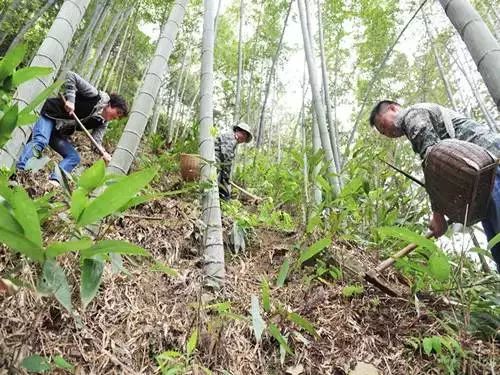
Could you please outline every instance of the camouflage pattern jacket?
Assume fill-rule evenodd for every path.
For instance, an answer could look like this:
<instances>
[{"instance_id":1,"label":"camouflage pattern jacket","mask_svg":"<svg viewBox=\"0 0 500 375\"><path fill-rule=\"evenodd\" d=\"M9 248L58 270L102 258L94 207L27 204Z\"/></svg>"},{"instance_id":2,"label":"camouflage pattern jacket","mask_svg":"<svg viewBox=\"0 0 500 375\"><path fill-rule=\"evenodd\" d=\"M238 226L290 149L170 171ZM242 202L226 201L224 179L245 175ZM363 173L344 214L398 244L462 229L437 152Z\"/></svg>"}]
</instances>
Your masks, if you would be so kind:
<instances>
[{"instance_id":1,"label":"camouflage pattern jacket","mask_svg":"<svg viewBox=\"0 0 500 375\"><path fill-rule=\"evenodd\" d=\"M500 134L496 133L486 126L475 122L459 113L452 110L433 103L420 103L401 110L398 114L395 121L395 125L403 130L403 131L412 144L413 150L417 153L424 159L426 154L430 147L442 140L448 138L454 138L476 144L485 148L498 158L500 158Z\"/></svg>"},{"instance_id":2,"label":"camouflage pattern jacket","mask_svg":"<svg viewBox=\"0 0 500 375\"><path fill-rule=\"evenodd\" d=\"M215 155L218 166L221 174L225 180L229 180L231 172L231 168L235 153L237 142L232 131L231 132L225 133L217 137L215 141Z\"/></svg>"}]
</instances>

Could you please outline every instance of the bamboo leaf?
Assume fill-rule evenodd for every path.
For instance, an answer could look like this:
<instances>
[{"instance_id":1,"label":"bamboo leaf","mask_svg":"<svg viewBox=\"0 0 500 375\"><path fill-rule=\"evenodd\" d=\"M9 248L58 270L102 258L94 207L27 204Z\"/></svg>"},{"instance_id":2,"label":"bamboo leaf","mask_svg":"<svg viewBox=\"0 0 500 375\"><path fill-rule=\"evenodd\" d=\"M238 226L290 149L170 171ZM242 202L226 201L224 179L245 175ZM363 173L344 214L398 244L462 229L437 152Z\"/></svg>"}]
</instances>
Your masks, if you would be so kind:
<instances>
[{"instance_id":1,"label":"bamboo leaf","mask_svg":"<svg viewBox=\"0 0 500 375\"><path fill-rule=\"evenodd\" d=\"M281 266L280 265L279 273L277 278L276 285L279 287L283 287L289 272L290 262L289 258L285 258Z\"/></svg>"},{"instance_id":2,"label":"bamboo leaf","mask_svg":"<svg viewBox=\"0 0 500 375\"><path fill-rule=\"evenodd\" d=\"M487 249L490 250L499 243L500 243L500 233L498 233L488 242Z\"/></svg>"},{"instance_id":3,"label":"bamboo leaf","mask_svg":"<svg viewBox=\"0 0 500 375\"><path fill-rule=\"evenodd\" d=\"M73 218L74 218L77 222L83 210L87 207L89 200L84 190L83 190L79 188L79 189L74 190L72 194L71 199L70 211Z\"/></svg>"},{"instance_id":4,"label":"bamboo leaf","mask_svg":"<svg viewBox=\"0 0 500 375\"><path fill-rule=\"evenodd\" d=\"M7 142L10 137L12 132L18 123L18 119L19 115L18 110L18 105L14 104L5 112L0 121L0 146L3 146Z\"/></svg>"},{"instance_id":5,"label":"bamboo leaf","mask_svg":"<svg viewBox=\"0 0 500 375\"><path fill-rule=\"evenodd\" d=\"M252 318L252 324L254 332L257 342L260 342L261 340L262 335L266 326L266 324L262 318L260 311L259 302L257 296L253 295L251 295L251 310L250 310Z\"/></svg>"},{"instance_id":6,"label":"bamboo leaf","mask_svg":"<svg viewBox=\"0 0 500 375\"><path fill-rule=\"evenodd\" d=\"M45 294L52 294L67 311L71 313L72 311L71 296L71 289L63 270L55 259L47 259L43 264L41 279L39 280L38 291Z\"/></svg>"},{"instance_id":7,"label":"bamboo leaf","mask_svg":"<svg viewBox=\"0 0 500 375\"><path fill-rule=\"evenodd\" d=\"M0 82L9 76L13 74L16 67L22 62L26 52L27 48L24 44L20 44L11 50L5 55L1 61L0 66Z\"/></svg>"},{"instance_id":8,"label":"bamboo leaf","mask_svg":"<svg viewBox=\"0 0 500 375\"><path fill-rule=\"evenodd\" d=\"M53 69L49 67L40 67L37 66L33 67L27 67L17 70L12 76L12 82L14 86L18 86L23 83L32 79L46 76L51 73Z\"/></svg>"},{"instance_id":9,"label":"bamboo leaf","mask_svg":"<svg viewBox=\"0 0 500 375\"><path fill-rule=\"evenodd\" d=\"M20 253L32 260L42 263L44 259L43 249L29 240L22 234L17 233L13 232L0 228L0 242L5 244L12 250Z\"/></svg>"},{"instance_id":10,"label":"bamboo leaf","mask_svg":"<svg viewBox=\"0 0 500 375\"><path fill-rule=\"evenodd\" d=\"M432 336L431 340L432 344L432 349L433 349L435 353L439 354L441 353L442 345L441 338L438 336Z\"/></svg>"},{"instance_id":11,"label":"bamboo leaf","mask_svg":"<svg viewBox=\"0 0 500 375\"><path fill-rule=\"evenodd\" d=\"M400 239L407 242L414 243L433 252L438 252L439 250L436 244L432 240L427 238L408 229L403 227L383 227L377 229L382 238L388 237L392 237Z\"/></svg>"},{"instance_id":12,"label":"bamboo leaf","mask_svg":"<svg viewBox=\"0 0 500 375\"><path fill-rule=\"evenodd\" d=\"M11 207L15 218L22 228L23 228L24 236L40 248L42 247L42 238L40 224L35 204L29 197L25 190L19 187L15 187L13 190L4 185L0 185L0 194L7 200Z\"/></svg>"},{"instance_id":13,"label":"bamboo leaf","mask_svg":"<svg viewBox=\"0 0 500 375\"><path fill-rule=\"evenodd\" d=\"M152 180L157 172L156 169L150 168L132 174L122 179L118 182L110 186L100 195L93 200L83 211L78 220L78 225L83 226L94 223L117 211L131 199Z\"/></svg>"},{"instance_id":14,"label":"bamboo leaf","mask_svg":"<svg viewBox=\"0 0 500 375\"><path fill-rule=\"evenodd\" d=\"M140 247L125 241L115 240L104 240L96 243L91 247L83 250L80 253L82 259L93 257L100 255L105 255L110 253L123 254L142 256L149 256L149 253L147 251Z\"/></svg>"},{"instance_id":15,"label":"bamboo leaf","mask_svg":"<svg viewBox=\"0 0 500 375\"><path fill-rule=\"evenodd\" d=\"M70 363L61 356L59 355L58 355L53 358L53 361L56 367L59 368L72 371L75 367L74 365Z\"/></svg>"},{"instance_id":16,"label":"bamboo leaf","mask_svg":"<svg viewBox=\"0 0 500 375\"><path fill-rule=\"evenodd\" d=\"M298 314L294 312L290 312L289 314L288 312L287 318L297 325L305 330L313 336L315 337L319 337L312 323L307 320Z\"/></svg>"},{"instance_id":17,"label":"bamboo leaf","mask_svg":"<svg viewBox=\"0 0 500 375\"><path fill-rule=\"evenodd\" d=\"M281 334L280 330L278 328L275 324L271 323L269 326L269 331L273 337L277 340L279 344L288 354L293 355L293 352L287 344L285 339L284 338Z\"/></svg>"},{"instance_id":18,"label":"bamboo leaf","mask_svg":"<svg viewBox=\"0 0 500 375\"><path fill-rule=\"evenodd\" d=\"M55 242L50 244L46 249L45 255L49 258L54 258L62 254L73 251L77 251L81 250L86 249L92 246L92 241L89 239L81 239L83 240L78 240L63 242Z\"/></svg>"},{"instance_id":19,"label":"bamboo leaf","mask_svg":"<svg viewBox=\"0 0 500 375\"><path fill-rule=\"evenodd\" d=\"M432 351L433 347L432 343L432 339L428 337L427 337L423 339L422 344L423 349L425 354L430 355Z\"/></svg>"},{"instance_id":20,"label":"bamboo leaf","mask_svg":"<svg viewBox=\"0 0 500 375\"><path fill-rule=\"evenodd\" d=\"M271 310L270 299L270 290L269 285L266 278L265 277L262 281L261 286L262 302L264 311L268 312Z\"/></svg>"},{"instance_id":21,"label":"bamboo leaf","mask_svg":"<svg viewBox=\"0 0 500 375\"><path fill-rule=\"evenodd\" d=\"M23 230L22 228L17 221L11 214L9 210L2 204L0 202L0 228L8 231L16 233L20 235L23 235Z\"/></svg>"},{"instance_id":22,"label":"bamboo leaf","mask_svg":"<svg viewBox=\"0 0 500 375\"><path fill-rule=\"evenodd\" d=\"M92 259L84 259L81 265L81 273L80 296L84 310L96 295L98 291L99 287L101 283L104 266L104 262Z\"/></svg>"},{"instance_id":23,"label":"bamboo leaf","mask_svg":"<svg viewBox=\"0 0 500 375\"><path fill-rule=\"evenodd\" d=\"M189 339L188 340L186 347L186 351L188 357L189 356L193 353L196 348L198 340L198 330L199 329L195 328L192 333Z\"/></svg>"},{"instance_id":24,"label":"bamboo leaf","mask_svg":"<svg viewBox=\"0 0 500 375\"><path fill-rule=\"evenodd\" d=\"M179 277L179 273L174 269L160 262L156 262L150 269L152 271L157 272L161 272L172 277Z\"/></svg>"},{"instance_id":25,"label":"bamboo leaf","mask_svg":"<svg viewBox=\"0 0 500 375\"><path fill-rule=\"evenodd\" d=\"M432 277L437 280L443 282L449 279L451 268L447 257L445 254L438 252L432 254L430 258L428 263L429 271Z\"/></svg>"},{"instance_id":26,"label":"bamboo leaf","mask_svg":"<svg viewBox=\"0 0 500 375\"><path fill-rule=\"evenodd\" d=\"M89 192L93 190L102 184L104 180L105 174L105 165L104 160L101 159L95 163L90 167L85 170L81 175L78 180L78 186L84 189Z\"/></svg>"},{"instance_id":27,"label":"bamboo leaf","mask_svg":"<svg viewBox=\"0 0 500 375\"><path fill-rule=\"evenodd\" d=\"M49 361L46 357L43 357L39 355L32 355L23 359L22 363L21 361L21 366L29 372L40 373L42 373L50 370L51 368Z\"/></svg>"},{"instance_id":28,"label":"bamboo leaf","mask_svg":"<svg viewBox=\"0 0 500 375\"><path fill-rule=\"evenodd\" d=\"M329 246L330 246L331 242L331 238L323 238L313 244L304 251L301 254L299 258L298 263L300 265L305 261L312 258L313 257Z\"/></svg>"}]
</instances>

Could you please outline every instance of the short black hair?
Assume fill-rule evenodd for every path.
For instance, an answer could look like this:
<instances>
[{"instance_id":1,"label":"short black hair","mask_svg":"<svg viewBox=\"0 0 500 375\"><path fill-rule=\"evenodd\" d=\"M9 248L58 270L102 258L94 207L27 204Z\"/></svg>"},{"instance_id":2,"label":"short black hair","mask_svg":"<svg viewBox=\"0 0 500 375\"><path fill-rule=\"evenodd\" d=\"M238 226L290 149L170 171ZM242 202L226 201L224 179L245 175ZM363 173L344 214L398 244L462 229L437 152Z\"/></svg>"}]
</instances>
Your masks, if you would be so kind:
<instances>
[{"instance_id":1,"label":"short black hair","mask_svg":"<svg viewBox=\"0 0 500 375\"><path fill-rule=\"evenodd\" d=\"M389 105L394 104L400 106L402 106L400 104L394 101L388 100L382 100L375 105L370 115L369 120L371 127L375 126L375 119L378 114L382 113L386 110Z\"/></svg>"},{"instance_id":2,"label":"short black hair","mask_svg":"<svg viewBox=\"0 0 500 375\"><path fill-rule=\"evenodd\" d=\"M122 96L115 93L112 93L108 96L110 96L109 106L113 108L117 108L121 110L124 117L128 116L128 106L126 101Z\"/></svg>"}]
</instances>

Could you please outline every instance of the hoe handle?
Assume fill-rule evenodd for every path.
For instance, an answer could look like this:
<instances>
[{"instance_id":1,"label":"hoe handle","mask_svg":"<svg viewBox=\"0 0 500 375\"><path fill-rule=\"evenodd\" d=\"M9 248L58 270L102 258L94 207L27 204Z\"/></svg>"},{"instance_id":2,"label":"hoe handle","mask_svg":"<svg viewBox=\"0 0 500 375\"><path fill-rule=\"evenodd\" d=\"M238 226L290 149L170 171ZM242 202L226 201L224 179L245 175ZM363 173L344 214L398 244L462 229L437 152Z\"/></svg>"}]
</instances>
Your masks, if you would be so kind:
<instances>
[{"instance_id":1,"label":"hoe handle","mask_svg":"<svg viewBox=\"0 0 500 375\"><path fill-rule=\"evenodd\" d=\"M384 261L379 264L375 269L377 273L382 271L389 267L398 259L405 256L413 251L418 245L413 243L411 243L401 250ZM428 238L432 237L432 231L431 233L430 231L426 233L425 237Z\"/></svg>"}]
</instances>

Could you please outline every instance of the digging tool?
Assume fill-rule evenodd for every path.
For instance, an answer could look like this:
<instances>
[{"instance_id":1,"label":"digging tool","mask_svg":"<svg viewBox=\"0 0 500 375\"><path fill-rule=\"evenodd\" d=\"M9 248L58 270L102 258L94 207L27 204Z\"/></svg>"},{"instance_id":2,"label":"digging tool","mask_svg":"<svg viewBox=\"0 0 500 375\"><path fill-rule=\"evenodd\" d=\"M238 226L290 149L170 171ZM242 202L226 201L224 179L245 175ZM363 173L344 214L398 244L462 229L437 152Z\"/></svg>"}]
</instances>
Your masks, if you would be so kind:
<instances>
[{"instance_id":1,"label":"digging tool","mask_svg":"<svg viewBox=\"0 0 500 375\"><path fill-rule=\"evenodd\" d=\"M71 115L81 129L90 140L92 143L97 149L101 154L102 156L106 157L107 153L97 142L90 133L81 122L77 115L73 112ZM60 94L60 98L66 106L66 99L64 95Z\"/></svg>"},{"instance_id":2,"label":"digging tool","mask_svg":"<svg viewBox=\"0 0 500 375\"><path fill-rule=\"evenodd\" d=\"M395 263L395 261L407 255L417 248L418 246L417 244L411 243L401 250L389 258L382 262L375 268L368 271L364 273L364 279L379 288L379 289L392 296L401 297L401 292L397 290L392 287L379 277L379 273L383 271L388 268ZM429 238L433 235L431 231L428 231L424 237Z\"/></svg>"},{"instance_id":3,"label":"digging tool","mask_svg":"<svg viewBox=\"0 0 500 375\"><path fill-rule=\"evenodd\" d=\"M249 197L259 202L263 200L263 198L257 196L251 193L239 186L234 183L235 182L230 181L230 184L238 190L240 191Z\"/></svg>"}]
</instances>

